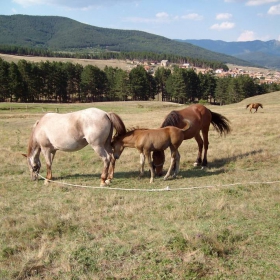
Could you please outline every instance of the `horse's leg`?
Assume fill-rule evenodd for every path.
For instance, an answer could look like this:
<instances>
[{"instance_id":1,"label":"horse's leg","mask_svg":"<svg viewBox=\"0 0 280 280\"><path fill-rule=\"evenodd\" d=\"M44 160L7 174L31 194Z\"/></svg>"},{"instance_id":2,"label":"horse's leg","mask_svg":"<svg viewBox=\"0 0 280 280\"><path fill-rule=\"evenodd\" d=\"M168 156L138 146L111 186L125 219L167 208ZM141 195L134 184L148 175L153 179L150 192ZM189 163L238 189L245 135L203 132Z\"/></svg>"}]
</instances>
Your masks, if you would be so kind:
<instances>
[{"instance_id":1,"label":"horse's leg","mask_svg":"<svg viewBox=\"0 0 280 280\"><path fill-rule=\"evenodd\" d=\"M113 156L111 155L110 165L109 166L108 177L105 182L108 186L110 184L112 179L113 179L115 167L115 160Z\"/></svg>"},{"instance_id":2,"label":"horse's leg","mask_svg":"<svg viewBox=\"0 0 280 280\"><path fill-rule=\"evenodd\" d=\"M194 166L198 166L201 165L202 161L202 155L203 145L203 141L201 136L199 132L196 136L195 134L195 139L198 145L198 153L196 161L194 164Z\"/></svg>"},{"instance_id":3,"label":"horse's leg","mask_svg":"<svg viewBox=\"0 0 280 280\"><path fill-rule=\"evenodd\" d=\"M92 146L92 147L95 151L101 158L103 160L104 166L103 164L103 169L101 175L101 181L100 186L104 186L106 185L106 181L108 177L108 172L110 164L111 158L111 157L107 151L106 151L104 147L100 146Z\"/></svg>"},{"instance_id":4,"label":"horse's leg","mask_svg":"<svg viewBox=\"0 0 280 280\"><path fill-rule=\"evenodd\" d=\"M53 151L51 154L51 162L53 162L56 152L57 151Z\"/></svg>"},{"instance_id":5,"label":"horse's leg","mask_svg":"<svg viewBox=\"0 0 280 280\"><path fill-rule=\"evenodd\" d=\"M174 168L175 162L176 162L177 150L175 148L171 148L170 146L171 156L171 162L168 170L165 176L164 175L164 180L167 180L170 176L171 172Z\"/></svg>"},{"instance_id":6,"label":"horse's leg","mask_svg":"<svg viewBox=\"0 0 280 280\"><path fill-rule=\"evenodd\" d=\"M145 160L145 156L143 152L140 152L140 172L139 177L142 177L144 174L144 168Z\"/></svg>"},{"instance_id":7,"label":"horse's leg","mask_svg":"<svg viewBox=\"0 0 280 280\"><path fill-rule=\"evenodd\" d=\"M51 168L56 152L57 151L53 151L52 153L51 151L51 163L49 167L50 175L51 179L52 177L52 173Z\"/></svg>"},{"instance_id":8,"label":"horse's leg","mask_svg":"<svg viewBox=\"0 0 280 280\"><path fill-rule=\"evenodd\" d=\"M52 178L52 170L51 168L53 160L55 155L55 150L54 152L50 152L50 150L45 148L41 148L43 149L41 150L46 162L46 166L47 172L46 179L44 183L45 184L47 184Z\"/></svg>"},{"instance_id":9,"label":"horse's leg","mask_svg":"<svg viewBox=\"0 0 280 280\"><path fill-rule=\"evenodd\" d=\"M177 175L179 171L180 161L180 154L178 150L177 149L176 155L176 159L175 157L176 161L175 163L173 177L177 177L175 176Z\"/></svg>"},{"instance_id":10,"label":"horse's leg","mask_svg":"<svg viewBox=\"0 0 280 280\"><path fill-rule=\"evenodd\" d=\"M155 174L152 161L151 156L151 152L147 152L149 151L145 152L145 154L147 158L150 171L151 174L150 183L153 183L155 175Z\"/></svg>"},{"instance_id":11,"label":"horse's leg","mask_svg":"<svg viewBox=\"0 0 280 280\"><path fill-rule=\"evenodd\" d=\"M203 128L202 131L203 138L204 152L202 164L202 168L207 166L208 162L207 159L207 155L209 144L208 136L209 128L208 126L207 128Z\"/></svg>"}]
</instances>

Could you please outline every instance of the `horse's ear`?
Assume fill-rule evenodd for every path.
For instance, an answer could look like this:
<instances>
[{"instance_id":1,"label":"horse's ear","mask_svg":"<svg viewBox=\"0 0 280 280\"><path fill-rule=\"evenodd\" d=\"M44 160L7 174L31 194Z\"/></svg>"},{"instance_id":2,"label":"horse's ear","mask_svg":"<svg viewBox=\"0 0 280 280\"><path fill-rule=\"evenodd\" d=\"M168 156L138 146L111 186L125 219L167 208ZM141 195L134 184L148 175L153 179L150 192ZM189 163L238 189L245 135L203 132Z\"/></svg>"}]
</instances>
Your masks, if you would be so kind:
<instances>
[{"instance_id":1,"label":"horse's ear","mask_svg":"<svg viewBox=\"0 0 280 280\"><path fill-rule=\"evenodd\" d=\"M22 156L27 157L27 154L22 154Z\"/></svg>"}]
</instances>

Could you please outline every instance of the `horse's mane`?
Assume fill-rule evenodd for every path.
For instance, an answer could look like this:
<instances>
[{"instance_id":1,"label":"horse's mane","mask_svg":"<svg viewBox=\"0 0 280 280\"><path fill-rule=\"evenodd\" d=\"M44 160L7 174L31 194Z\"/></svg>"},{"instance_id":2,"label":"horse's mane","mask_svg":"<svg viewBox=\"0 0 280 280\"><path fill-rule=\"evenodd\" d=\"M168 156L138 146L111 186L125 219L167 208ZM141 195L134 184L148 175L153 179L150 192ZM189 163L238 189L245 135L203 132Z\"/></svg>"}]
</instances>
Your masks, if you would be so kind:
<instances>
[{"instance_id":1,"label":"horse's mane","mask_svg":"<svg viewBox=\"0 0 280 280\"><path fill-rule=\"evenodd\" d=\"M181 119L180 113L179 115L178 111L171 111L167 116L163 122L161 126L161 128L168 126L177 126L178 122L179 123Z\"/></svg>"},{"instance_id":2,"label":"horse's mane","mask_svg":"<svg viewBox=\"0 0 280 280\"><path fill-rule=\"evenodd\" d=\"M113 138L112 137L112 142L130 133L132 133L136 130L146 130L149 128L143 128L136 126L138 127L134 127L126 128L126 132L121 134L115 134Z\"/></svg>"},{"instance_id":3,"label":"horse's mane","mask_svg":"<svg viewBox=\"0 0 280 280\"><path fill-rule=\"evenodd\" d=\"M247 105L246 108L247 108L253 103L251 103Z\"/></svg>"},{"instance_id":4,"label":"horse's mane","mask_svg":"<svg viewBox=\"0 0 280 280\"><path fill-rule=\"evenodd\" d=\"M33 137L35 129L39 122L39 120L37 120L34 125L33 124L32 130L28 143L28 148L27 155L28 157L31 153L35 143L34 142L34 137Z\"/></svg>"}]
</instances>

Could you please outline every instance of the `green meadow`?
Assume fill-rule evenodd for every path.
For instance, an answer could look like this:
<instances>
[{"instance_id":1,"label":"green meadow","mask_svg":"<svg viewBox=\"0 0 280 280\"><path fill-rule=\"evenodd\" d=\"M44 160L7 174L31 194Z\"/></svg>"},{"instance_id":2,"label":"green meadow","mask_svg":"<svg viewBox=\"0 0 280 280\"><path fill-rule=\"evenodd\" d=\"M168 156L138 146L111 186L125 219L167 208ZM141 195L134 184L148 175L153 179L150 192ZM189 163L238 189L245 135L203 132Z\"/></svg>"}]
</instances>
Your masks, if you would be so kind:
<instances>
[{"instance_id":1,"label":"green meadow","mask_svg":"<svg viewBox=\"0 0 280 280\"><path fill-rule=\"evenodd\" d=\"M232 133L221 138L211 125L209 133L208 168L202 169L193 166L197 153L197 145L194 139L184 141L179 149L181 156L180 172L177 178L165 181L159 176L152 185L148 182L150 177L147 164L144 178L139 179L139 153L134 149L126 148L116 164L115 176L109 188L99 188L102 162L89 146L75 153L57 152L53 165L54 181L44 186L44 180L31 181L26 159L21 155L27 151L27 144L33 124L46 112L57 112L64 113L94 107L119 114L127 127L158 128L169 111L185 107L176 103L152 102L112 102L85 104L42 104L0 103L0 110L0 222L0 279L175 279L280 279L280 127L280 91L245 99L240 103L223 106L205 105L211 110L227 117L231 121ZM263 108L251 114L245 106L251 102L263 103ZM41 155L41 175L46 176L45 160ZM170 156L167 149L165 173L169 164Z\"/></svg>"}]
</instances>

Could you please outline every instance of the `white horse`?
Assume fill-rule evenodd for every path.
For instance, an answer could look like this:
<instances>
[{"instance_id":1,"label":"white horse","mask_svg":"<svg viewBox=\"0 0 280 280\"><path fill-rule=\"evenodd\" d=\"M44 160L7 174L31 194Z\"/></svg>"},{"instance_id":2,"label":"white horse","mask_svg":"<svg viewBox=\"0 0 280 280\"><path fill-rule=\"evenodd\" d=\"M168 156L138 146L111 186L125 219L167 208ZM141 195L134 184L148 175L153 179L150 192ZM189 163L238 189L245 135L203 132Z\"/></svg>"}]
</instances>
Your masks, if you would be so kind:
<instances>
[{"instance_id":1,"label":"white horse","mask_svg":"<svg viewBox=\"0 0 280 280\"><path fill-rule=\"evenodd\" d=\"M54 157L57 150L71 152L79 150L83 148L89 144L101 158L104 164L101 176L101 186L111 183L114 173L115 160L113 156L111 143L114 127L117 134L122 134L126 132L125 125L119 116L114 113L108 113L96 108L89 108L79 111L65 114L51 113L47 113L38 121L34 125L29 141L27 154L23 154L27 159L28 165L31 173L31 177L34 181L38 178L38 174L40 170L41 164L39 156L41 151L45 158L47 166L47 173L46 180L52 180L52 172L51 168Z\"/></svg>"}]
</instances>

